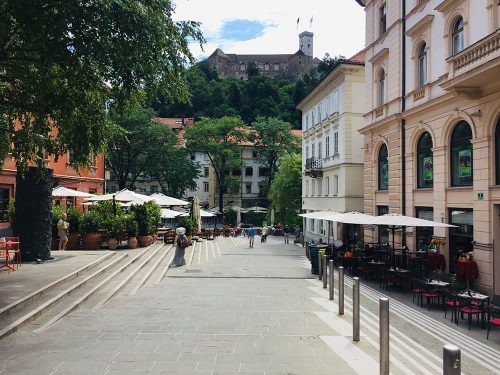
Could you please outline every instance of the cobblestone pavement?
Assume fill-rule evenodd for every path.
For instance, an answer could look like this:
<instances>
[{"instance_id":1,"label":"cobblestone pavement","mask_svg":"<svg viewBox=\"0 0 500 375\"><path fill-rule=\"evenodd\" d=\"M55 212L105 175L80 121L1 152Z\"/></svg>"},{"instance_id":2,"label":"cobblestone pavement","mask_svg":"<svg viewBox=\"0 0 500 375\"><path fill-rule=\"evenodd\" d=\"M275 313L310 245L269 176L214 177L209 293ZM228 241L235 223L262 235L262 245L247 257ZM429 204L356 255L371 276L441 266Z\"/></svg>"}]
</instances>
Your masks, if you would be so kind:
<instances>
[{"instance_id":1,"label":"cobblestone pavement","mask_svg":"<svg viewBox=\"0 0 500 375\"><path fill-rule=\"evenodd\" d=\"M133 296L124 291L98 310L90 304L75 311L59 323L40 333L33 333L34 326L30 326L0 342L0 373L27 374L245 374L378 374L378 299L382 294L368 285L362 285L362 307L361 342L352 343L351 280L346 279L346 314L338 317L337 294L333 302L328 300L327 292L311 273L303 248L269 237L267 244L257 243L251 250L244 238L220 238L215 241L203 242L191 256L189 266L170 269L160 285L148 284ZM421 309L391 300L391 374L441 374L442 344L452 342L462 347L463 374L500 374L499 331L489 343L467 335L444 322L444 318L425 315Z\"/></svg>"}]
</instances>

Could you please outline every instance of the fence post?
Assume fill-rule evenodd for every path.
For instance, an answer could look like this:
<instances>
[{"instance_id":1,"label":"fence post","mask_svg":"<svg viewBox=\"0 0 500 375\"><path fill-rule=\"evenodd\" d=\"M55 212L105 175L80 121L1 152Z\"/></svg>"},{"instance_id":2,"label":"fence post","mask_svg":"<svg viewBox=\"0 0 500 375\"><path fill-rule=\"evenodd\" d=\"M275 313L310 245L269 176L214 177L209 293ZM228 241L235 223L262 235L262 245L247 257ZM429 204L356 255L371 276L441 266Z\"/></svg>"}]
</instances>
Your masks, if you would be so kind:
<instances>
[{"instance_id":1,"label":"fence post","mask_svg":"<svg viewBox=\"0 0 500 375\"><path fill-rule=\"evenodd\" d=\"M380 361L380 375L389 375L389 310L389 298L379 298L379 336L380 344L379 342L380 351L379 349L380 355L379 359Z\"/></svg>"},{"instance_id":2,"label":"fence post","mask_svg":"<svg viewBox=\"0 0 500 375\"><path fill-rule=\"evenodd\" d=\"M339 293L339 315L344 315L344 268L343 266L339 266ZM354 289L353 292L354 294Z\"/></svg>"},{"instance_id":3,"label":"fence post","mask_svg":"<svg viewBox=\"0 0 500 375\"><path fill-rule=\"evenodd\" d=\"M459 347L450 344L446 344L443 348L443 375L461 375L461 352Z\"/></svg>"},{"instance_id":4,"label":"fence post","mask_svg":"<svg viewBox=\"0 0 500 375\"><path fill-rule=\"evenodd\" d=\"M353 281L353 341L360 341L360 309L359 278L354 276Z\"/></svg>"},{"instance_id":5,"label":"fence post","mask_svg":"<svg viewBox=\"0 0 500 375\"><path fill-rule=\"evenodd\" d=\"M329 293L329 299L332 300L334 299L334 262L333 260L329 260L329 282L330 286Z\"/></svg>"},{"instance_id":6,"label":"fence post","mask_svg":"<svg viewBox=\"0 0 500 375\"><path fill-rule=\"evenodd\" d=\"M328 263L327 265L328 260L326 254L323 257L323 279L323 288L326 289L327 289L328 277Z\"/></svg>"}]
</instances>

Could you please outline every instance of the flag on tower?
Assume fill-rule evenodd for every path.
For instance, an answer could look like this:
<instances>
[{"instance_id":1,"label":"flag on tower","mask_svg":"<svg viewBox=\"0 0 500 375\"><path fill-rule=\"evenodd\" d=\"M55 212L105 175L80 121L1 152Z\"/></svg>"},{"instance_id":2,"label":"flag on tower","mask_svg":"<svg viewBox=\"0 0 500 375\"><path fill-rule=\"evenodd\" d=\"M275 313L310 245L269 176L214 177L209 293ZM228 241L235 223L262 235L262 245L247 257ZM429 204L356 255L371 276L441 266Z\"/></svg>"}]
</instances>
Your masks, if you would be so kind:
<instances>
[{"instance_id":1,"label":"flag on tower","mask_svg":"<svg viewBox=\"0 0 500 375\"><path fill-rule=\"evenodd\" d=\"M311 16L310 21L310 29L312 26L313 20L313 16Z\"/></svg>"},{"instance_id":2,"label":"flag on tower","mask_svg":"<svg viewBox=\"0 0 500 375\"><path fill-rule=\"evenodd\" d=\"M298 29L299 24L300 20L300 17L298 17L296 23L296 28Z\"/></svg>"}]
</instances>

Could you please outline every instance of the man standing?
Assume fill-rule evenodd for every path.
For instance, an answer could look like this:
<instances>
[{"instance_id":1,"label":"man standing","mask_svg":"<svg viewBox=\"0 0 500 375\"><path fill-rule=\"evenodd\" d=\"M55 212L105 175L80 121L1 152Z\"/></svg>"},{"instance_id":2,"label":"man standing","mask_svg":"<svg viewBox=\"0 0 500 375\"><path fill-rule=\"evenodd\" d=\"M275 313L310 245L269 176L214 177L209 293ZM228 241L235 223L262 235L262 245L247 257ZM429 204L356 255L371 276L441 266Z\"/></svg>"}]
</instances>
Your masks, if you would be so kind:
<instances>
[{"instance_id":1,"label":"man standing","mask_svg":"<svg viewBox=\"0 0 500 375\"><path fill-rule=\"evenodd\" d=\"M63 213L61 219L58 221L57 226L59 239L59 251L63 251L66 250L66 246L68 241L68 235L69 223L66 221L67 217L66 213Z\"/></svg>"},{"instance_id":2,"label":"man standing","mask_svg":"<svg viewBox=\"0 0 500 375\"><path fill-rule=\"evenodd\" d=\"M289 237L290 229L288 225L285 225L284 230L283 228L285 243L288 244L289 242Z\"/></svg>"},{"instance_id":3,"label":"man standing","mask_svg":"<svg viewBox=\"0 0 500 375\"><path fill-rule=\"evenodd\" d=\"M254 244L255 230L253 224L251 224L249 229L248 232L250 247L251 248L255 247L254 246Z\"/></svg>"}]
</instances>

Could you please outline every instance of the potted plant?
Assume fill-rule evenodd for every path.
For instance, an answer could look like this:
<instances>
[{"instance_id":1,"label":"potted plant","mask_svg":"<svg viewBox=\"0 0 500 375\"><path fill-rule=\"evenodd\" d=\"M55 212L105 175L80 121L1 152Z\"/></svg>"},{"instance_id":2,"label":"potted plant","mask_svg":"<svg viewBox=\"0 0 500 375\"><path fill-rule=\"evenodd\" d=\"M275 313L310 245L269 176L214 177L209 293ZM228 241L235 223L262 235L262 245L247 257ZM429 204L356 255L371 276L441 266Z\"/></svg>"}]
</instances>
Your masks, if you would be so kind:
<instances>
[{"instance_id":1,"label":"potted plant","mask_svg":"<svg viewBox=\"0 0 500 375\"><path fill-rule=\"evenodd\" d=\"M53 205L51 210L52 212L52 242L51 246L52 250L57 250L59 245L59 239L57 225L58 221L61 219L63 212L62 207L58 205Z\"/></svg>"},{"instance_id":2,"label":"potted plant","mask_svg":"<svg viewBox=\"0 0 500 375\"><path fill-rule=\"evenodd\" d=\"M67 218L69 225L69 231L67 247L69 249L74 249L78 248L81 240L80 225L82 218L83 214L79 210L74 207L69 207L67 210Z\"/></svg>"},{"instance_id":3,"label":"potted plant","mask_svg":"<svg viewBox=\"0 0 500 375\"><path fill-rule=\"evenodd\" d=\"M139 246L143 247L148 246L152 243L152 235L156 232L158 224L160 220L161 212L160 207L154 202L147 202L141 205L132 205L131 211L134 213L135 219L138 225L138 234L137 238Z\"/></svg>"},{"instance_id":4,"label":"potted plant","mask_svg":"<svg viewBox=\"0 0 500 375\"><path fill-rule=\"evenodd\" d=\"M100 234L97 232L101 224L100 218L97 212L91 210L83 215L80 225L80 230L84 233L83 238L83 244L85 249L90 250L97 250L100 245Z\"/></svg>"},{"instance_id":5,"label":"potted plant","mask_svg":"<svg viewBox=\"0 0 500 375\"><path fill-rule=\"evenodd\" d=\"M109 236L109 237L107 241L108 248L111 250L116 250L116 249L118 245L123 226L123 222L122 217L118 216L108 220L107 224L107 228Z\"/></svg>"},{"instance_id":6,"label":"potted plant","mask_svg":"<svg viewBox=\"0 0 500 375\"><path fill-rule=\"evenodd\" d=\"M127 243L128 248L135 249L137 246L138 242L137 240L138 224L133 215L126 215L124 218L124 222L125 230L128 236Z\"/></svg>"}]
</instances>

